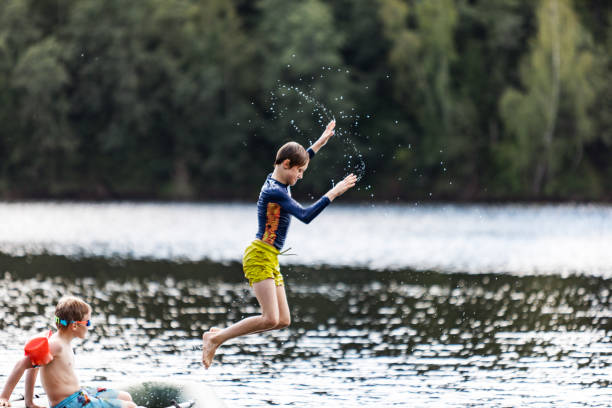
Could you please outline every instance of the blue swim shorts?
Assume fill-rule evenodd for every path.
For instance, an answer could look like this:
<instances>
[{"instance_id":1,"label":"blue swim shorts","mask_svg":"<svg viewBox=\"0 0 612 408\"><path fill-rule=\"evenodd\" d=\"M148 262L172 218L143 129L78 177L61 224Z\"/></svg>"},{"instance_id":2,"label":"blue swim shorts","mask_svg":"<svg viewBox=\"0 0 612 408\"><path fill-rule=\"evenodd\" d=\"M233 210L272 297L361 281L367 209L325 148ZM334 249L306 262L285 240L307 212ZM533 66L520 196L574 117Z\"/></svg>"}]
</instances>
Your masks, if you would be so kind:
<instances>
[{"instance_id":1,"label":"blue swim shorts","mask_svg":"<svg viewBox=\"0 0 612 408\"><path fill-rule=\"evenodd\" d=\"M50 408L81 408L85 407L90 408L122 408L122 402L118 397L118 391L102 388L86 387L66 398L58 404Z\"/></svg>"}]
</instances>

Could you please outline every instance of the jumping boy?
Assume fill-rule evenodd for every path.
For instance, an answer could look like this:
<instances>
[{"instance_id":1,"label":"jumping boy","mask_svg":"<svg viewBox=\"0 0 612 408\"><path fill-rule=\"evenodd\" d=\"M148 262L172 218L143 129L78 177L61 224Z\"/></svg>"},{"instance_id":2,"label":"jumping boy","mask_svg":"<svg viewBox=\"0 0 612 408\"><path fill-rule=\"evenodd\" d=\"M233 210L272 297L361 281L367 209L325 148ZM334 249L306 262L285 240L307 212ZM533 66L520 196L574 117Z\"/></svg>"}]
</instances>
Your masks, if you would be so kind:
<instances>
[{"instance_id":1,"label":"jumping boy","mask_svg":"<svg viewBox=\"0 0 612 408\"><path fill-rule=\"evenodd\" d=\"M35 339L26 345L26 356L18 361L8 378L0 397L0 407L10 407L9 398L14 388L26 370L25 407L41 408L33 404L33 390L39 367L41 372L41 381L51 408L80 408L85 406L89 408L136 408L129 393L121 391L107 390L102 388L94 389L80 387L78 379L74 370L74 355L71 345L71 341L76 338L84 339L87 335L90 325L91 307L81 299L71 296L60 299L55 309L55 320L58 331L47 340L42 338ZM34 351L27 346L36 340L38 345Z\"/></svg>"},{"instance_id":2,"label":"jumping boy","mask_svg":"<svg viewBox=\"0 0 612 408\"><path fill-rule=\"evenodd\" d=\"M295 142L286 143L277 152L273 173L268 176L261 190L258 201L258 230L255 240L246 248L243 259L243 271L253 289L261 308L261 315L246 318L222 330L214 328L203 334L203 350L202 361L206 369L210 366L217 348L227 340L248 334L284 328L290 325L290 313L286 297L283 280L278 261L278 256L283 246L292 215L305 223L309 223L332 201L355 185L357 178L352 173L336 185L310 207L305 208L291 198L290 187L295 185L302 178L311 158L324 146L334 133L335 121L331 121L319 139L307 150Z\"/></svg>"}]
</instances>

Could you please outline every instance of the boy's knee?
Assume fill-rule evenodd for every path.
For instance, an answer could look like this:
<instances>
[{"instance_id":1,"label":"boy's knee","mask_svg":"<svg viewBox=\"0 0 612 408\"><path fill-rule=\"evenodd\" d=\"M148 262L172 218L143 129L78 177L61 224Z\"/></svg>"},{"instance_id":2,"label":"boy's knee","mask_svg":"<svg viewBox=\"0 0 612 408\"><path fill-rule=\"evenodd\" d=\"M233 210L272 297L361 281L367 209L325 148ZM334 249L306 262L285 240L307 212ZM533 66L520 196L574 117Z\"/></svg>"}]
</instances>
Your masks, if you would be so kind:
<instances>
[{"instance_id":1,"label":"boy's knee","mask_svg":"<svg viewBox=\"0 0 612 408\"><path fill-rule=\"evenodd\" d=\"M124 391L119 391L118 396L119 399L130 402L132 401L132 397L131 396L128 392Z\"/></svg>"},{"instance_id":2,"label":"boy's knee","mask_svg":"<svg viewBox=\"0 0 612 408\"><path fill-rule=\"evenodd\" d=\"M291 320L288 316L287 318L281 318L278 323L277 328L280 329L288 327L291 323Z\"/></svg>"},{"instance_id":3,"label":"boy's knee","mask_svg":"<svg viewBox=\"0 0 612 408\"><path fill-rule=\"evenodd\" d=\"M122 400L122 408L137 408L137 406L134 402L130 401Z\"/></svg>"},{"instance_id":4,"label":"boy's knee","mask_svg":"<svg viewBox=\"0 0 612 408\"><path fill-rule=\"evenodd\" d=\"M276 327L279 323L279 319L278 315L263 315L262 318L262 324L264 329L270 329Z\"/></svg>"}]
</instances>

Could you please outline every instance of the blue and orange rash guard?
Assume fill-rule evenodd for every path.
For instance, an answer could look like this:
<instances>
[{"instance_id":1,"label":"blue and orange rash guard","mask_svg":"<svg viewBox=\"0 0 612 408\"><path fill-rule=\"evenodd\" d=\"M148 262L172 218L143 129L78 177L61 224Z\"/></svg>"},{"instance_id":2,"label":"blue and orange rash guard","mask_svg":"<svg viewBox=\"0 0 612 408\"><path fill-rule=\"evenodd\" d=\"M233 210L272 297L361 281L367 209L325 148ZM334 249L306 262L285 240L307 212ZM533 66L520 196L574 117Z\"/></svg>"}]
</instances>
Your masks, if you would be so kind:
<instances>
[{"instance_id":1,"label":"blue and orange rash guard","mask_svg":"<svg viewBox=\"0 0 612 408\"><path fill-rule=\"evenodd\" d=\"M325 196L323 196L311 206L304 208L296 201L291 196L290 186L286 185L272 178L270 173L262 187L257 204L258 212L258 230L256 237L280 250L283 247L292 216L297 218L304 223L308 223L314 219L326 206L330 204L330 200ZM309 148L308 152L311 159L314 155L314 151Z\"/></svg>"}]
</instances>

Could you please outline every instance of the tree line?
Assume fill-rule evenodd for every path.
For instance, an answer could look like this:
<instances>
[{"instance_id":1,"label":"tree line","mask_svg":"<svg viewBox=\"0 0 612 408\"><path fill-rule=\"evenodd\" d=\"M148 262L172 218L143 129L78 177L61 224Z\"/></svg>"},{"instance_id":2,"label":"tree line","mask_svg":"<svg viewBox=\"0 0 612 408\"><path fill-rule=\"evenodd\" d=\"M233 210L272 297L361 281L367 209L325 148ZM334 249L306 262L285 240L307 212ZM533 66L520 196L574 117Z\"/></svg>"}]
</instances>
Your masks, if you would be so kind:
<instances>
[{"instance_id":1,"label":"tree line","mask_svg":"<svg viewBox=\"0 0 612 408\"><path fill-rule=\"evenodd\" d=\"M352 197L355 201L424 202L440 200L475 201L612 200L612 4L606 1L550 0L257 0L3 0L0 6L0 196L5 199L69 199L254 200L265 176L271 169L276 149L288 139L306 144L315 140L331 117L337 120L338 133L313 161L295 194L303 199L318 194L349 171L358 171L362 179Z\"/></svg>"}]
</instances>

